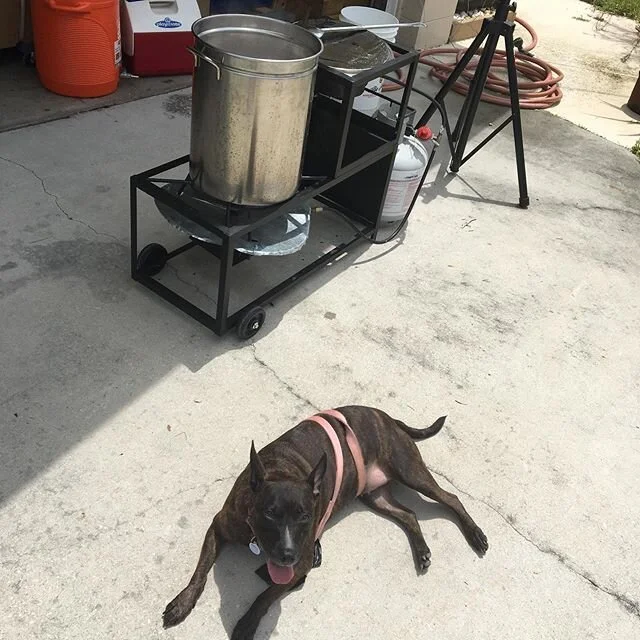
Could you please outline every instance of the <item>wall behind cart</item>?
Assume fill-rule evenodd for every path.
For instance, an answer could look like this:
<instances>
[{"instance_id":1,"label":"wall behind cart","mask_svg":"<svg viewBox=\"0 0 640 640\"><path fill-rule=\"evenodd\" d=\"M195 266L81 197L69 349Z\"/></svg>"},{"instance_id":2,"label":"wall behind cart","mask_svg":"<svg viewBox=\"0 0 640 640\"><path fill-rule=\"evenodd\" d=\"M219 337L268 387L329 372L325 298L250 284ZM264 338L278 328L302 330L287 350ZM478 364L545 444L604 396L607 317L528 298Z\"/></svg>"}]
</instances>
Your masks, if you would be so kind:
<instances>
[{"instance_id":1,"label":"wall behind cart","mask_svg":"<svg viewBox=\"0 0 640 640\"><path fill-rule=\"evenodd\" d=\"M32 42L30 0L0 0L0 49L4 49L14 47L21 42L28 43Z\"/></svg>"},{"instance_id":2,"label":"wall behind cart","mask_svg":"<svg viewBox=\"0 0 640 640\"><path fill-rule=\"evenodd\" d=\"M240 13L255 12L268 14L270 10L281 11L289 15L296 20L304 20L310 18L317 18L323 16L337 18L344 7L352 5L369 6L376 6L380 4L386 4L386 0L255 0L198 0L202 15L208 15L218 13Z\"/></svg>"}]
</instances>

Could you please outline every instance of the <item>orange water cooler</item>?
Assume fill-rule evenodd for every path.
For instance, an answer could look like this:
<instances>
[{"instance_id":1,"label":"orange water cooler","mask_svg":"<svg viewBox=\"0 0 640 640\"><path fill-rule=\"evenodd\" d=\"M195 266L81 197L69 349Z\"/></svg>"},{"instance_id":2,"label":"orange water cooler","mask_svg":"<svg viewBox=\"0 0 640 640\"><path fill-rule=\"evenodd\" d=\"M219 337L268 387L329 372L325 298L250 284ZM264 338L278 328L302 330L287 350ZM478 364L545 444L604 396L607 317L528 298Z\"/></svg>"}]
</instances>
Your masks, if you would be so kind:
<instances>
[{"instance_id":1,"label":"orange water cooler","mask_svg":"<svg viewBox=\"0 0 640 640\"><path fill-rule=\"evenodd\" d=\"M99 97L113 92L117 89L121 65L121 50L118 0L32 0L32 14L36 67L41 82L48 90L62 95L83 98Z\"/></svg>"}]
</instances>

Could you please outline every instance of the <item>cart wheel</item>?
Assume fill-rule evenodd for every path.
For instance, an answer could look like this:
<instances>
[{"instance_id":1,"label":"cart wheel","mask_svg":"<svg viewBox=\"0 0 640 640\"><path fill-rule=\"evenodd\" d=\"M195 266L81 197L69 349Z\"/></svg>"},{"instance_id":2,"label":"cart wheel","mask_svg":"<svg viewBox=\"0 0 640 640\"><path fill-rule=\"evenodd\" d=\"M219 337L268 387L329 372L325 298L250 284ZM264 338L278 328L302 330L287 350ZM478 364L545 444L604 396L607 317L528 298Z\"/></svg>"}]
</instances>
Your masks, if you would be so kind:
<instances>
[{"instance_id":1,"label":"cart wheel","mask_svg":"<svg viewBox=\"0 0 640 640\"><path fill-rule=\"evenodd\" d=\"M157 243L151 243L143 248L138 255L136 267L137 271L149 276L155 276L161 271L167 262L168 252L163 246Z\"/></svg>"},{"instance_id":2,"label":"cart wheel","mask_svg":"<svg viewBox=\"0 0 640 640\"><path fill-rule=\"evenodd\" d=\"M250 338L257 334L260 329L263 325L266 318L266 311L261 307L254 307L247 312L241 320L237 327L237 333L240 338L245 340Z\"/></svg>"}]
</instances>

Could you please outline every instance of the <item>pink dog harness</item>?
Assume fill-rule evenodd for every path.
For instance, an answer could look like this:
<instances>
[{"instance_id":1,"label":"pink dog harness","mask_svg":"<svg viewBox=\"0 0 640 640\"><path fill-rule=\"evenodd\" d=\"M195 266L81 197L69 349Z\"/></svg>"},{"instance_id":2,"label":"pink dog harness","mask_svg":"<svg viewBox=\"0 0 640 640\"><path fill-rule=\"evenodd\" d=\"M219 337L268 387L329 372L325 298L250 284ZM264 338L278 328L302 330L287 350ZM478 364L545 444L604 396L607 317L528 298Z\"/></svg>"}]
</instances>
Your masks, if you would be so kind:
<instances>
[{"instance_id":1,"label":"pink dog harness","mask_svg":"<svg viewBox=\"0 0 640 640\"><path fill-rule=\"evenodd\" d=\"M317 423L325 430L333 446L336 462L336 478L332 497L320 522L316 534L316 540L319 540L335 506L342 484L344 472L344 456L339 439L334 427L324 418L320 415L314 415L307 419ZM364 492L366 484L366 472L363 454L356 435L343 414L335 410L328 410L320 413L336 418L344 426L345 430L346 441L354 461L357 472L358 484L357 497Z\"/></svg>"}]
</instances>

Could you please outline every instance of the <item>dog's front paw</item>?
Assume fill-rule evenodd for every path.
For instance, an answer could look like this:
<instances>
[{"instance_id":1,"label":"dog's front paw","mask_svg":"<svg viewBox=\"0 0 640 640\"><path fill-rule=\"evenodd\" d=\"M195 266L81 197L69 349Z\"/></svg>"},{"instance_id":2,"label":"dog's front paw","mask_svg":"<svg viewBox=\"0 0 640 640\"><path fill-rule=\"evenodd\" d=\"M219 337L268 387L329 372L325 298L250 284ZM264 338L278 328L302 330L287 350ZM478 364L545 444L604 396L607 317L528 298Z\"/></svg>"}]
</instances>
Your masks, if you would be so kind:
<instances>
[{"instance_id":1,"label":"dog's front paw","mask_svg":"<svg viewBox=\"0 0 640 640\"><path fill-rule=\"evenodd\" d=\"M247 614L236 624L231 637L231 640L253 640L257 627L253 617Z\"/></svg>"},{"instance_id":2,"label":"dog's front paw","mask_svg":"<svg viewBox=\"0 0 640 640\"><path fill-rule=\"evenodd\" d=\"M430 555L430 551L428 555L423 555L419 556L418 561L418 566L419 574L422 575L426 573L431 564Z\"/></svg>"},{"instance_id":3,"label":"dog's front paw","mask_svg":"<svg viewBox=\"0 0 640 640\"><path fill-rule=\"evenodd\" d=\"M431 564L431 551L426 545L422 545L415 551L416 565L418 575L424 575L427 571Z\"/></svg>"},{"instance_id":4,"label":"dog's front paw","mask_svg":"<svg viewBox=\"0 0 640 640\"><path fill-rule=\"evenodd\" d=\"M173 599L166 607L163 613L163 627L168 628L180 624L189 614L194 607L198 598L199 594L193 587L188 586Z\"/></svg>"},{"instance_id":5,"label":"dog's front paw","mask_svg":"<svg viewBox=\"0 0 640 640\"><path fill-rule=\"evenodd\" d=\"M468 537L469 542L472 547L480 556L484 556L487 551L489 546L488 541L486 536L480 528L476 526L470 533Z\"/></svg>"}]
</instances>

